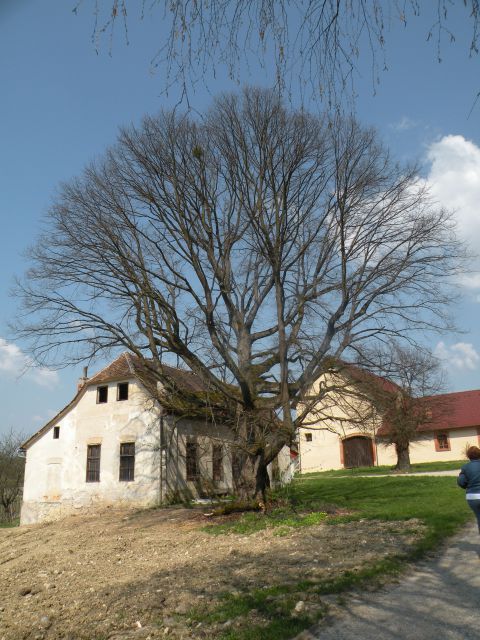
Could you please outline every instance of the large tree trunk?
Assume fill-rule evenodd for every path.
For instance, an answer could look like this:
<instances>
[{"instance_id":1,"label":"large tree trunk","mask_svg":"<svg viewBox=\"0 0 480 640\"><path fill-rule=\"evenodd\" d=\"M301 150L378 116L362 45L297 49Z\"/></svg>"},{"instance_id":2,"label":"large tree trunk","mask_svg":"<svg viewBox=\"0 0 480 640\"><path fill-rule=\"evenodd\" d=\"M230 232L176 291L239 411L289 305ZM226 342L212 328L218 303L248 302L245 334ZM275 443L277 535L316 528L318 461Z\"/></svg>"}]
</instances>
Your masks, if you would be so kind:
<instances>
[{"instance_id":1,"label":"large tree trunk","mask_svg":"<svg viewBox=\"0 0 480 640\"><path fill-rule=\"evenodd\" d=\"M409 452L409 444L404 445L402 444L396 443L395 446L397 458L397 463L394 469L397 471L403 471L407 472L410 471L411 466Z\"/></svg>"},{"instance_id":2,"label":"large tree trunk","mask_svg":"<svg viewBox=\"0 0 480 640\"><path fill-rule=\"evenodd\" d=\"M270 487L270 480L267 469L268 465L275 459L282 448L288 441L286 433L282 431L280 423L276 420L272 422L265 421L256 414L244 412L237 424L236 437L232 447L232 477L235 494L242 500L265 504L267 499L267 491Z\"/></svg>"},{"instance_id":3,"label":"large tree trunk","mask_svg":"<svg viewBox=\"0 0 480 640\"><path fill-rule=\"evenodd\" d=\"M254 455L248 453L239 448L235 448L232 453L232 476L235 494L242 500L247 501L253 501L265 503L266 499L266 492L270 485L270 481L265 460L264 450Z\"/></svg>"}]
</instances>

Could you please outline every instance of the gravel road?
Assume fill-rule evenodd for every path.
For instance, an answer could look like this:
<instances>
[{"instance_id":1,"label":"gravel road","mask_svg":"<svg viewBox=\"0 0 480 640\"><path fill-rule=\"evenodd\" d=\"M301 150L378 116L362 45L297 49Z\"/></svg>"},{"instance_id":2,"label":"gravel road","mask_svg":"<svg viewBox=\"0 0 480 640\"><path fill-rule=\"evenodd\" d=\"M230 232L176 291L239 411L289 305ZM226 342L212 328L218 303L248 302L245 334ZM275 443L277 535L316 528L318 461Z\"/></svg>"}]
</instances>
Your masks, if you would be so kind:
<instances>
[{"instance_id":1,"label":"gravel road","mask_svg":"<svg viewBox=\"0 0 480 640\"><path fill-rule=\"evenodd\" d=\"M452 539L448 547L436 559L420 563L412 573L397 585L364 597L352 597L339 615L329 620L330 624L325 627L325 621L319 626L297 636L296 640L478 640L480 636L480 539L476 525L472 525Z\"/></svg>"}]
</instances>

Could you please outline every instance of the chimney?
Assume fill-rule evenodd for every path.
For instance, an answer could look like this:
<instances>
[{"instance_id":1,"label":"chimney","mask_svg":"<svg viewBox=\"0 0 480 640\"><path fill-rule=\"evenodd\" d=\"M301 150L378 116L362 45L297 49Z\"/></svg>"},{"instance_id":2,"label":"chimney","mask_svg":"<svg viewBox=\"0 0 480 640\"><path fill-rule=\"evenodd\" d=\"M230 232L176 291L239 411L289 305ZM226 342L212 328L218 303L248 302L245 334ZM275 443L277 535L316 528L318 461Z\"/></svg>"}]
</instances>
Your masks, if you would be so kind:
<instances>
[{"instance_id":1,"label":"chimney","mask_svg":"<svg viewBox=\"0 0 480 640\"><path fill-rule=\"evenodd\" d=\"M88 368L86 365L83 369L83 376L78 380L77 387L77 392L81 390L88 380Z\"/></svg>"}]
</instances>

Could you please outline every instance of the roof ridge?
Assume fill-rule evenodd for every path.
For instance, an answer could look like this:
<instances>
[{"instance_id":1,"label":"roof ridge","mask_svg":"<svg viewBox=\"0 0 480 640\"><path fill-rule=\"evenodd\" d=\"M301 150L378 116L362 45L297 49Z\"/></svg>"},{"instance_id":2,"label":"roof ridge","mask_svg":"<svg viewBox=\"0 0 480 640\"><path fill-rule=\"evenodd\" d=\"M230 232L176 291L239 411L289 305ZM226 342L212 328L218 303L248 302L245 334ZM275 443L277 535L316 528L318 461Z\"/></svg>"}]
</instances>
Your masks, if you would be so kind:
<instances>
[{"instance_id":1,"label":"roof ridge","mask_svg":"<svg viewBox=\"0 0 480 640\"><path fill-rule=\"evenodd\" d=\"M87 384L90 384L92 380L93 380L102 373L109 368L116 362L124 355L128 352L123 352L117 356L114 360L107 364L101 369L95 373L92 377L87 379Z\"/></svg>"},{"instance_id":2,"label":"roof ridge","mask_svg":"<svg viewBox=\"0 0 480 640\"><path fill-rule=\"evenodd\" d=\"M448 396L454 396L472 394L478 394L480 393L480 389L474 389L472 390L468 390L448 392L430 395L422 397L418 399L433 399Z\"/></svg>"},{"instance_id":3,"label":"roof ridge","mask_svg":"<svg viewBox=\"0 0 480 640\"><path fill-rule=\"evenodd\" d=\"M132 356L135 355L128 352L122 352L124 353L120 354L124 356L130 371L133 375L136 375L136 373L134 365L132 361Z\"/></svg>"}]
</instances>

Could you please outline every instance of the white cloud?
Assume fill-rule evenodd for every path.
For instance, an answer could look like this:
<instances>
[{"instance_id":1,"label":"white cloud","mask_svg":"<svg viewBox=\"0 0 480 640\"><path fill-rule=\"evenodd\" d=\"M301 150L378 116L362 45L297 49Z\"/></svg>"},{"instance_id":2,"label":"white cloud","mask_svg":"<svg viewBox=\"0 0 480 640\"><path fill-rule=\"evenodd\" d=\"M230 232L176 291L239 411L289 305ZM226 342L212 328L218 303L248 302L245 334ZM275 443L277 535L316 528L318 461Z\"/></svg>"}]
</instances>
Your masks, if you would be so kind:
<instances>
[{"instance_id":1,"label":"white cloud","mask_svg":"<svg viewBox=\"0 0 480 640\"><path fill-rule=\"evenodd\" d=\"M460 236L469 246L474 255L470 263L471 273L464 276L461 280L461 284L469 289L480 290L480 260L478 256L480 244L480 147L460 135L449 135L430 145L427 155L430 165L430 170L427 178L427 182L434 199L447 209L454 210Z\"/></svg>"},{"instance_id":2,"label":"white cloud","mask_svg":"<svg viewBox=\"0 0 480 640\"><path fill-rule=\"evenodd\" d=\"M448 365L461 370L473 370L477 369L480 362L480 356L471 343L458 342L448 347L443 341L440 341L435 348L435 355L442 360L446 361Z\"/></svg>"},{"instance_id":3,"label":"white cloud","mask_svg":"<svg viewBox=\"0 0 480 640\"><path fill-rule=\"evenodd\" d=\"M401 132L417 127L418 123L407 116L402 116L399 121L389 126L396 131Z\"/></svg>"},{"instance_id":4,"label":"white cloud","mask_svg":"<svg viewBox=\"0 0 480 640\"><path fill-rule=\"evenodd\" d=\"M470 242L474 248L478 248L480 237L480 148L472 142L459 135L449 135L430 145L427 157L431 164L430 171L427 179L433 196L445 207L455 210L460 232L464 238Z\"/></svg>"},{"instance_id":5,"label":"white cloud","mask_svg":"<svg viewBox=\"0 0 480 640\"><path fill-rule=\"evenodd\" d=\"M4 339L0 337L0 373L13 379L17 379L22 376L40 386L52 389L59 382L58 373L47 368L35 366L30 358L16 345L8 342Z\"/></svg>"},{"instance_id":6,"label":"white cloud","mask_svg":"<svg viewBox=\"0 0 480 640\"><path fill-rule=\"evenodd\" d=\"M461 281L463 286L470 289L480 289L480 273L470 273L472 274L467 274L463 276Z\"/></svg>"}]
</instances>

